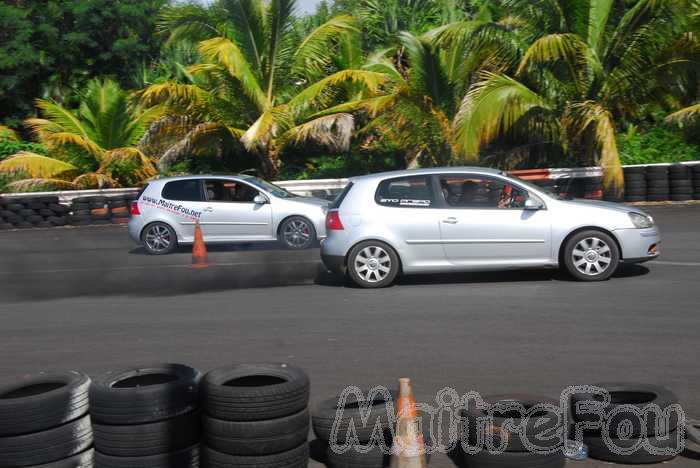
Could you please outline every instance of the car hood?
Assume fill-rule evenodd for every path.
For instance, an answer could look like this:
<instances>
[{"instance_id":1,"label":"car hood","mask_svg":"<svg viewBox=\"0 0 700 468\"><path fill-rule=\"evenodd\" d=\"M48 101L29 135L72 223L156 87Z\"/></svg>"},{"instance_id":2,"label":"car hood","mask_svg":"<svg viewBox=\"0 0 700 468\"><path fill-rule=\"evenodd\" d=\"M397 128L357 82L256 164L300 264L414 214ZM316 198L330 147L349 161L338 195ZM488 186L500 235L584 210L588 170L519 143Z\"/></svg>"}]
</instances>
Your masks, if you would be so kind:
<instances>
[{"instance_id":1,"label":"car hood","mask_svg":"<svg viewBox=\"0 0 700 468\"><path fill-rule=\"evenodd\" d=\"M324 208L329 206L331 202L329 201L314 197L297 197L286 200L296 203L299 203L309 205L318 206Z\"/></svg>"},{"instance_id":2,"label":"car hood","mask_svg":"<svg viewBox=\"0 0 700 468\"><path fill-rule=\"evenodd\" d=\"M562 203L569 205L584 206L615 210L615 211L624 212L626 213L632 211L644 213L647 214L643 210L633 207L628 206L621 203L617 203L605 201L582 199L573 199L571 200L563 200Z\"/></svg>"}]
</instances>

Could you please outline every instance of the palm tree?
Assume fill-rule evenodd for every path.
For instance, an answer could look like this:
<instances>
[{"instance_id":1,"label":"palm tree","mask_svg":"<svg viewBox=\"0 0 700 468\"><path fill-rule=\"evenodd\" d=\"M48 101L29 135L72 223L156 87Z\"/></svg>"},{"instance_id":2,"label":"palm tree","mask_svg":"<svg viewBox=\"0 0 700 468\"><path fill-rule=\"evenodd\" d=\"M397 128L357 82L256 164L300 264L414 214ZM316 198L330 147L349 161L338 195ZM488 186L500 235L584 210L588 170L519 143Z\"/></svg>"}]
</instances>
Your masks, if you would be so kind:
<instances>
[{"instance_id":1,"label":"palm tree","mask_svg":"<svg viewBox=\"0 0 700 468\"><path fill-rule=\"evenodd\" d=\"M10 188L18 190L29 190L43 187L72 188L115 187L124 184L130 185L154 176L156 171L150 159L135 147L150 124L161 115L162 109L155 107L143 109L130 105L127 94L112 80L93 80L88 83L79 108L74 110L68 109L52 101L38 100L37 105L44 117L28 119L26 123L55 157L50 157L28 152L21 152L8 158L0 163L0 172L7 174L22 174L28 177L9 184Z\"/></svg>"},{"instance_id":2,"label":"palm tree","mask_svg":"<svg viewBox=\"0 0 700 468\"><path fill-rule=\"evenodd\" d=\"M376 92L386 78L383 74L361 69L362 56L359 44L359 31L353 18L345 15L332 18L303 37L299 37L294 26L294 0L229 0L216 2L210 9L191 5L167 9L163 17L163 29L169 33L169 42L185 39L199 42L198 50L203 61L187 69L193 78L187 82L170 81L150 86L142 94L142 101L148 105L164 104L174 113L191 116L199 122L183 140L162 156L159 166L163 171L174 162L190 156L208 145L241 143L259 157L263 171L268 178L275 178L278 174L280 153L286 144L312 140L338 150L347 148L353 128L353 116L346 113L316 116L317 111L333 103L344 100L364 91Z\"/></svg>"},{"instance_id":3,"label":"palm tree","mask_svg":"<svg viewBox=\"0 0 700 468\"><path fill-rule=\"evenodd\" d=\"M461 104L455 123L455 131L460 153L468 158L476 158L483 145L505 138L514 138L527 142L555 142L568 151L579 156L579 163L600 163L605 170L605 184L622 185L622 174L616 142L616 122L634 117L643 104L664 103L678 82L678 71L687 64L683 57L685 39L682 34L686 2L674 0L636 0L632 3L590 0L506 0L506 9L514 15L509 21L518 26L519 37L527 44L520 53L517 39L503 44L504 57L515 55L516 61L503 60L500 66L482 69ZM469 51L469 45L461 44L464 50Z\"/></svg>"}]
</instances>

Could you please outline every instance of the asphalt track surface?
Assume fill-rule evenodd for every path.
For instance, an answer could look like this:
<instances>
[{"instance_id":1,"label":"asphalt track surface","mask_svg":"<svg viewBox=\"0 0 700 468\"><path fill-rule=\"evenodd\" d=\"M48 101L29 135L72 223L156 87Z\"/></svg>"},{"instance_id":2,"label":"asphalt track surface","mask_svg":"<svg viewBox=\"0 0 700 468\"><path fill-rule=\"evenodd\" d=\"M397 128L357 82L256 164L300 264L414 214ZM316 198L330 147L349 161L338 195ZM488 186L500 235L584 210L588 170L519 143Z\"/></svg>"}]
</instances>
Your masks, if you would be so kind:
<instances>
[{"instance_id":1,"label":"asphalt track surface","mask_svg":"<svg viewBox=\"0 0 700 468\"><path fill-rule=\"evenodd\" d=\"M150 362L184 362L204 370L234 362L284 361L302 366L312 381L312 404L340 392L346 385L395 387L398 376L412 377L418 401L433 402L437 391L448 385L461 394L474 389L482 394L531 393L557 396L565 386L610 381L635 381L662 384L674 390L688 415L700 418L700 204L685 206L656 206L648 209L656 218L663 235L662 259L644 265L624 268L609 282L587 284L570 281L567 276L553 271L526 271L407 277L389 289L370 291L354 288L327 275L318 263L318 251L290 252L267 245L210 248L211 268L192 271L188 250L162 257L147 256L128 239L125 228L117 226L0 232L0 382L37 371L77 369L93 374L114 368ZM693 445L667 467L700 466L700 447ZM437 455L429 466L454 466L446 455ZM577 464L586 467L605 465L591 461Z\"/></svg>"}]
</instances>

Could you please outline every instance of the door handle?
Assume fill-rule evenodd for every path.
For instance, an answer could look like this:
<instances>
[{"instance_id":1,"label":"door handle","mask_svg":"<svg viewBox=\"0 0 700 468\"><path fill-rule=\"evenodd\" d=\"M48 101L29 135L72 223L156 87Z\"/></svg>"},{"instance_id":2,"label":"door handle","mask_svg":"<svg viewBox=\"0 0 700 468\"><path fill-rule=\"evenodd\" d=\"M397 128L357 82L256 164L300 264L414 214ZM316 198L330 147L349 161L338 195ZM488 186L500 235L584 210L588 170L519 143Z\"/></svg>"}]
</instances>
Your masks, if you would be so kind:
<instances>
[{"instance_id":1,"label":"door handle","mask_svg":"<svg viewBox=\"0 0 700 468\"><path fill-rule=\"evenodd\" d=\"M207 212L208 213L213 212L213 208L211 207L207 207L202 210L203 212Z\"/></svg>"},{"instance_id":2,"label":"door handle","mask_svg":"<svg viewBox=\"0 0 700 468\"><path fill-rule=\"evenodd\" d=\"M458 220L457 219L453 217L450 217L443 220L443 223L448 224L457 224L458 222Z\"/></svg>"}]
</instances>

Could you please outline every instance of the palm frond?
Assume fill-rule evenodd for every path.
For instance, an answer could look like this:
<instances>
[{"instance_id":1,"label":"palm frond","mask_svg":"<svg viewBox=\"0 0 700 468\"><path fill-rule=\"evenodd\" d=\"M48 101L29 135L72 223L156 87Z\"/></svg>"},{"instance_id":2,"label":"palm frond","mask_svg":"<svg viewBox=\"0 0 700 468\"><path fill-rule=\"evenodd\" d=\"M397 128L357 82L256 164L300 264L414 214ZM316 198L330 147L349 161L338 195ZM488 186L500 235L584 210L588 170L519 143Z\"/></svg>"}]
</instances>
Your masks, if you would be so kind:
<instances>
[{"instance_id":1,"label":"palm frond","mask_svg":"<svg viewBox=\"0 0 700 468\"><path fill-rule=\"evenodd\" d=\"M239 81L245 94L254 102L261 111L269 108L269 102L258 80L245 57L237 45L230 40L224 37L218 37L201 42L199 48L200 52L205 59L222 65L227 69L229 73Z\"/></svg>"},{"instance_id":2,"label":"palm frond","mask_svg":"<svg viewBox=\"0 0 700 468\"><path fill-rule=\"evenodd\" d=\"M37 100L37 106L42 112L45 118L33 118L25 120L25 124L36 134L40 141L50 147L57 147L65 145L75 145L96 156L102 153L102 148L95 142L91 139L91 129L88 128L75 113L56 103L44 100Z\"/></svg>"},{"instance_id":3,"label":"palm frond","mask_svg":"<svg viewBox=\"0 0 700 468\"><path fill-rule=\"evenodd\" d=\"M314 80L325 74L334 58L334 41L343 40L344 36L359 35L360 31L355 18L349 15L341 15L332 18L309 33L296 50L294 54L292 72L298 75Z\"/></svg>"},{"instance_id":4,"label":"palm frond","mask_svg":"<svg viewBox=\"0 0 700 468\"><path fill-rule=\"evenodd\" d=\"M293 126L293 119L287 106L278 106L262 113L258 119L249 127L240 139L248 151L258 151L264 147L266 147L271 140L288 129Z\"/></svg>"},{"instance_id":5,"label":"palm frond","mask_svg":"<svg viewBox=\"0 0 700 468\"><path fill-rule=\"evenodd\" d=\"M452 100L452 89L448 81L439 56L425 39L422 40L407 32L403 32L399 34L399 39L406 50L410 62L409 79L409 84L413 93L429 97L432 101L438 105L442 105Z\"/></svg>"},{"instance_id":6,"label":"palm frond","mask_svg":"<svg viewBox=\"0 0 700 468\"><path fill-rule=\"evenodd\" d=\"M140 97L142 105L149 107L164 104L172 108L181 109L189 113L197 113L206 107L209 97L209 93L197 85L186 84L182 84L175 82L166 82L164 83L151 85L142 92Z\"/></svg>"},{"instance_id":7,"label":"palm frond","mask_svg":"<svg viewBox=\"0 0 700 468\"><path fill-rule=\"evenodd\" d=\"M533 66L540 66L551 63L561 61L566 65L570 72L573 79L577 78L580 72L586 69L582 65L585 61L587 46L578 35L569 33L563 34L550 34L542 37L535 41L529 48L523 57L516 73L519 76L525 73L527 69Z\"/></svg>"},{"instance_id":8,"label":"palm frond","mask_svg":"<svg viewBox=\"0 0 700 468\"><path fill-rule=\"evenodd\" d=\"M19 138L16 132L10 128L6 126L0 125L0 138L3 138L8 139L14 141L19 141Z\"/></svg>"},{"instance_id":9,"label":"palm frond","mask_svg":"<svg viewBox=\"0 0 700 468\"><path fill-rule=\"evenodd\" d=\"M700 104L696 104L691 106L681 109L667 116L666 120L670 122L683 123L694 120L700 112Z\"/></svg>"},{"instance_id":10,"label":"palm frond","mask_svg":"<svg viewBox=\"0 0 700 468\"><path fill-rule=\"evenodd\" d=\"M158 31L163 34L167 34L168 38L166 42L166 46L173 45L181 41L186 40L197 42L219 35L218 22L219 24L218 14L221 12L211 7L206 7L195 4L184 4L186 5L168 6L164 7L161 11L158 23Z\"/></svg>"},{"instance_id":11,"label":"palm frond","mask_svg":"<svg viewBox=\"0 0 700 468\"><path fill-rule=\"evenodd\" d=\"M455 120L455 147L459 154L469 159L475 159L482 145L489 142L496 137L507 133L511 128L526 112L535 107L549 107L546 101L535 92L516 80L505 75L497 75L489 72L485 72L480 82L476 83L463 100Z\"/></svg>"},{"instance_id":12,"label":"palm frond","mask_svg":"<svg viewBox=\"0 0 700 468\"><path fill-rule=\"evenodd\" d=\"M263 69L266 35L266 15L264 2L259 1L231 0L226 0L221 3L230 14L232 34L241 51L245 56L259 78L263 76Z\"/></svg>"},{"instance_id":13,"label":"palm frond","mask_svg":"<svg viewBox=\"0 0 700 468\"><path fill-rule=\"evenodd\" d=\"M0 162L0 172L8 174L14 174L19 173L26 174L32 178L39 178L43 179L48 178L52 178L68 177L77 171L76 167L70 163L53 158L30 152L20 152Z\"/></svg>"},{"instance_id":14,"label":"palm frond","mask_svg":"<svg viewBox=\"0 0 700 468\"><path fill-rule=\"evenodd\" d=\"M121 187L119 183L107 174L98 173L94 172L90 172L82 175L73 180L73 184L75 188L80 190L89 189L96 189L117 188Z\"/></svg>"},{"instance_id":15,"label":"palm frond","mask_svg":"<svg viewBox=\"0 0 700 468\"><path fill-rule=\"evenodd\" d=\"M589 0L589 5L588 32L587 42L590 48L600 55L599 47L601 43L602 37L605 32L606 26L614 4L614 0Z\"/></svg>"},{"instance_id":16,"label":"palm frond","mask_svg":"<svg viewBox=\"0 0 700 468\"><path fill-rule=\"evenodd\" d=\"M289 34L292 28L292 22L294 10L296 6L296 0L271 0L268 6L267 15L267 23L268 38L267 67L265 75L266 83L266 89L265 93L268 105L265 110L274 105L274 91L279 70L282 66L286 64L291 57L292 51L288 44Z\"/></svg>"},{"instance_id":17,"label":"palm frond","mask_svg":"<svg viewBox=\"0 0 700 468\"><path fill-rule=\"evenodd\" d=\"M61 179L43 178L31 178L15 181L7 184L6 189L9 192L28 192L62 190L73 190L77 188L73 182Z\"/></svg>"},{"instance_id":18,"label":"palm frond","mask_svg":"<svg viewBox=\"0 0 700 468\"><path fill-rule=\"evenodd\" d=\"M330 151L343 152L349 150L351 138L354 130L354 119L351 114L343 113L335 113L337 114L319 117L292 128L285 133L281 139L283 143L287 141L292 141L298 144L309 142L313 142L327 147Z\"/></svg>"},{"instance_id":19,"label":"palm frond","mask_svg":"<svg viewBox=\"0 0 700 468\"><path fill-rule=\"evenodd\" d=\"M105 153L102 159L98 173L103 174L116 179L115 173L126 170L130 177L139 181L143 181L155 176L157 174L157 170L149 158L136 148L125 147L111 150Z\"/></svg>"},{"instance_id":20,"label":"palm frond","mask_svg":"<svg viewBox=\"0 0 700 468\"><path fill-rule=\"evenodd\" d=\"M230 147L236 145L243 132L242 130L228 127L218 123L203 123L195 126L179 141L175 144L169 147L159 160L157 165L160 172L168 172L171 167L175 164L193 157L198 157L207 154L221 154L221 147Z\"/></svg>"},{"instance_id":21,"label":"palm frond","mask_svg":"<svg viewBox=\"0 0 700 468\"><path fill-rule=\"evenodd\" d=\"M375 97L368 98L350 101L345 102L325 109L310 116L311 119L338 113L348 113L360 111L364 111L371 117L375 117L379 114L386 111L394 105L398 97L394 94L388 94Z\"/></svg>"}]
</instances>

